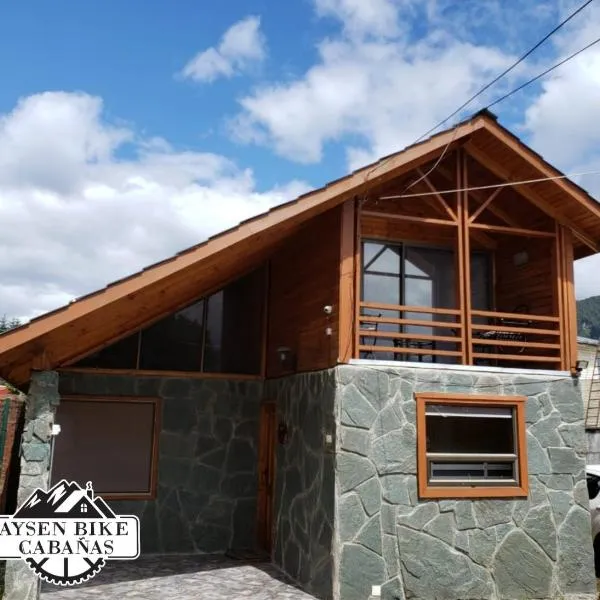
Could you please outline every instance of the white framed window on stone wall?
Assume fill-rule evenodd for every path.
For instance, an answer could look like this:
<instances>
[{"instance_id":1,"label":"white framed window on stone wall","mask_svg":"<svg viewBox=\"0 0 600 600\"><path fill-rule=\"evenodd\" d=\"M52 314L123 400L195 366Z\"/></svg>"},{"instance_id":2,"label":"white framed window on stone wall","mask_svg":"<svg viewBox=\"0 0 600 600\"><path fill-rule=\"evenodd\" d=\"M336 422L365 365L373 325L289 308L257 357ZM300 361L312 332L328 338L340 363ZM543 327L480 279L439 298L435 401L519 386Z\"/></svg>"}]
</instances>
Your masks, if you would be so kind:
<instances>
[{"instance_id":1,"label":"white framed window on stone wall","mask_svg":"<svg viewBox=\"0 0 600 600\"><path fill-rule=\"evenodd\" d=\"M415 394L417 409L417 442L419 497L424 498L442 498L523 497L528 495L528 482L525 417L526 396L471 395L424 392Z\"/></svg>"},{"instance_id":2,"label":"white framed window on stone wall","mask_svg":"<svg viewBox=\"0 0 600 600\"><path fill-rule=\"evenodd\" d=\"M63 479L77 482L82 486L88 481L92 482L95 491L106 499L148 500L156 497L158 472L158 446L160 431L161 402L159 398L139 397L69 396L62 397L57 412L56 421L61 427L61 432L55 439L54 443L51 478L53 484Z\"/></svg>"}]
</instances>

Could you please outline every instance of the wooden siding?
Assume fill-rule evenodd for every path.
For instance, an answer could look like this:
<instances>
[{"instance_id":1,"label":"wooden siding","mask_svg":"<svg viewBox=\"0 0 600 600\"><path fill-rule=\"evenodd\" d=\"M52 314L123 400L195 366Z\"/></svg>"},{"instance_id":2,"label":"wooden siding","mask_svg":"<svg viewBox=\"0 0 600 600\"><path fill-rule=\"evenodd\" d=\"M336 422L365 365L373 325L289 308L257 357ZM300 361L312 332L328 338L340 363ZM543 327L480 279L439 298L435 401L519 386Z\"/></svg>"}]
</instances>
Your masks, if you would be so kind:
<instances>
[{"instance_id":1,"label":"wooden siding","mask_svg":"<svg viewBox=\"0 0 600 600\"><path fill-rule=\"evenodd\" d=\"M518 312L516 308L526 306L530 314L551 316L556 315L554 307L557 290L557 280L553 277L552 252L553 240L539 239L532 239L514 236L506 236L504 243L500 244L495 254L495 271L496 275L495 288L496 311L505 312ZM515 266L514 261L515 254L526 252L529 258L527 263L521 266Z\"/></svg>"},{"instance_id":2,"label":"wooden siding","mask_svg":"<svg viewBox=\"0 0 600 600\"><path fill-rule=\"evenodd\" d=\"M338 356L338 311L340 264L341 222L342 209L336 207L310 222L303 229L286 241L272 257L270 267L269 312L266 377L274 377L294 371L305 371L325 368L335 364ZM282 365L277 352L278 347L291 348L294 360ZM324 309L327 304L333 306L334 312L331 316L326 315ZM332 336L326 336L327 327L332 327Z\"/></svg>"}]
</instances>

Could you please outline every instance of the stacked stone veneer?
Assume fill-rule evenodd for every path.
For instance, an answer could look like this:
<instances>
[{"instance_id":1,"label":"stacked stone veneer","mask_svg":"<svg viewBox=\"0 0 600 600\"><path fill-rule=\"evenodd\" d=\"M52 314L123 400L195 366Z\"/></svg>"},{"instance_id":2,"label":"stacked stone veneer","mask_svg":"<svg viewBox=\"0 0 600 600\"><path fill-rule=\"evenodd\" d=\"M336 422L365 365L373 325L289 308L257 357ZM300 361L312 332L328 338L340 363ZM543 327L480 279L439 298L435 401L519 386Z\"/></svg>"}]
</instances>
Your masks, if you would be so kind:
<instances>
[{"instance_id":1,"label":"stacked stone veneer","mask_svg":"<svg viewBox=\"0 0 600 600\"><path fill-rule=\"evenodd\" d=\"M294 376L267 382L267 397L277 400L279 422L287 428L288 436L287 443L277 447L277 465L274 513L274 562L286 573L297 581L309 592L323 599L333 598L333 542L335 483L334 468L335 430L334 410L335 389L335 371L323 371ZM332 442L326 441L329 434Z\"/></svg>"},{"instance_id":2,"label":"stacked stone veneer","mask_svg":"<svg viewBox=\"0 0 600 600\"><path fill-rule=\"evenodd\" d=\"M592 598L595 586L588 503L584 471L586 446L581 395L571 377L472 373L448 370L384 368L338 367L337 412L340 424L336 470L336 550L340 557L335 580L337 597L343 600L363 600L370 595L372 585L383 585L383 597L398 599L469 599ZM414 392L433 391L527 396L527 444L530 493L527 499L420 501L417 493L415 405Z\"/></svg>"},{"instance_id":3,"label":"stacked stone veneer","mask_svg":"<svg viewBox=\"0 0 600 600\"><path fill-rule=\"evenodd\" d=\"M33 372L25 407L25 424L21 442L20 457L20 477L17 501L18 506L24 502L37 488L48 489L50 476L51 446L51 433L57 407L59 403L58 384L58 374L54 372ZM23 560L9 560L6 564L3 599L8 600L36 600L39 596L40 580Z\"/></svg>"},{"instance_id":4,"label":"stacked stone veneer","mask_svg":"<svg viewBox=\"0 0 600 600\"><path fill-rule=\"evenodd\" d=\"M259 406L263 387L261 382L214 379L193 379L125 376L82 373L62 373L60 377L60 395L75 394L110 396L135 396L158 397L162 399L162 429L159 442L158 488L156 500L144 501L114 501L109 503L117 513L138 515L140 519L142 553L206 553L255 547L255 533L257 489L257 457Z\"/></svg>"}]
</instances>

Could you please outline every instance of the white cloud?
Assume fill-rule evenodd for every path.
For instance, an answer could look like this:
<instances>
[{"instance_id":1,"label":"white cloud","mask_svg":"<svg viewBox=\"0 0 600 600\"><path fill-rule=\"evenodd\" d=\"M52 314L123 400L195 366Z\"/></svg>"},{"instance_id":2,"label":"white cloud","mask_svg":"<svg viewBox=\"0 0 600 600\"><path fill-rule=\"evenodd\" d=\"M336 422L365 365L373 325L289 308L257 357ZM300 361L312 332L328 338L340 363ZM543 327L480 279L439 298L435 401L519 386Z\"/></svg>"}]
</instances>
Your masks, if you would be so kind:
<instances>
[{"instance_id":1,"label":"white cloud","mask_svg":"<svg viewBox=\"0 0 600 600\"><path fill-rule=\"evenodd\" d=\"M343 23L346 33L351 36L395 36L399 30L398 16L399 2L392 0L314 0L316 12L320 16L332 16Z\"/></svg>"},{"instance_id":2,"label":"white cloud","mask_svg":"<svg viewBox=\"0 0 600 600\"><path fill-rule=\"evenodd\" d=\"M393 152L414 141L436 121L442 119L464 99L507 64L510 58L497 49L478 46L441 35L423 41L407 45L402 41L381 40L357 42L345 39L324 41L319 48L320 60L296 81L278 83L264 87L241 99L242 110L230 124L234 136L243 141L272 146L278 154L300 162L321 161L324 145L351 135L359 145L347 149L350 168L354 168L375 157Z\"/></svg>"},{"instance_id":3,"label":"white cloud","mask_svg":"<svg viewBox=\"0 0 600 600\"><path fill-rule=\"evenodd\" d=\"M266 45L264 36L260 29L261 22L258 16L249 16L231 26L223 35L218 46L209 48L199 53L190 60L181 71L181 75L185 78L203 82L211 82L220 77L230 77L245 72L255 64L260 63L266 57Z\"/></svg>"},{"instance_id":4,"label":"white cloud","mask_svg":"<svg viewBox=\"0 0 600 600\"><path fill-rule=\"evenodd\" d=\"M164 140L139 140L131 129L114 127L102 120L102 100L87 95L56 92L21 99L15 110L0 119L0 313L15 317L29 317L49 310L176 252L307 190L307 184L296 182L262 193L257 191L252 172L241 169L225 157L209 153L176 151ZM134 157L126 160L116 156L124 143L129 143Z\"/></svg>"},{"instance_id":5,"label":"white cloud","mask_svg":"<svg viewBox=\"0 0 600 600\"><path fill-rule=\"evenodd\" d=\"M541 89L525 112L524 129L528 134L528 140L536 150L540 151L547 160L565 172L600 171L600 129L597 125L600 121L600 46L596 45L558 69L542 80ZM557 56L547 62L550 65L582 48L598 37L600 22L600 8L591 4L573 23L554 39ZM578 299L600 294L600 281L597 276L600 269L600 256L596 255L575 263L576 292ZM591 175L582 178L581 183L595 198L600 198L600 175ZM564 6L565 13L573 12L574 5Z\"/></svg>"}]
</instances>

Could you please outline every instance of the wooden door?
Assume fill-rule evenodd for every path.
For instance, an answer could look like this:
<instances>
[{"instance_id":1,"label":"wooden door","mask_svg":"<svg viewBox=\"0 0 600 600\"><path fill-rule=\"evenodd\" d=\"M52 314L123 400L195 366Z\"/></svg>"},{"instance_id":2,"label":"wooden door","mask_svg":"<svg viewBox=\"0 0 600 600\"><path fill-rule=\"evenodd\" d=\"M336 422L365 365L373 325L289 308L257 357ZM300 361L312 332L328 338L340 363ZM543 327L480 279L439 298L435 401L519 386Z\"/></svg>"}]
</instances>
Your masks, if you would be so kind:
<instances>
[{"instance_id":1,"label":"wooden door","mask_svg":"<svg viewBox=\"0 0 600 600\"><path fill-rule=\"evenodd\" d=\"M259 549L271 554L273 522L273 498L275 474L276 428L277 417L276 404L272 402L265 402L261 405L260 420L258 466L258 499L257 532Z\"/></svg>"}]
</instances>

